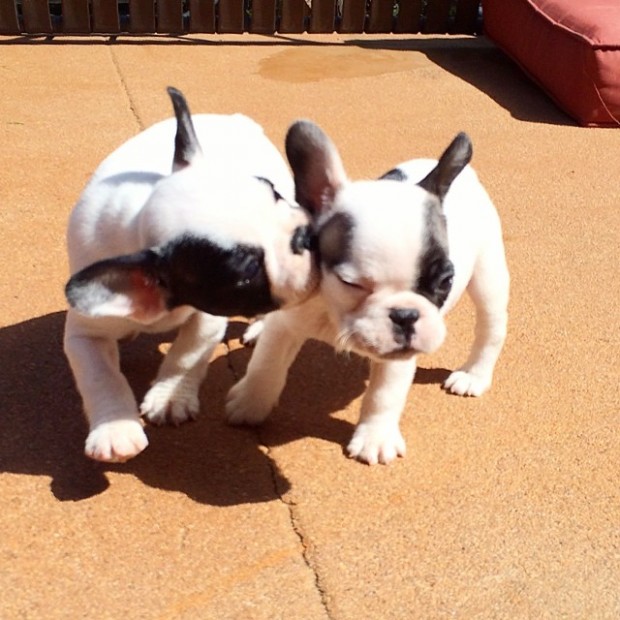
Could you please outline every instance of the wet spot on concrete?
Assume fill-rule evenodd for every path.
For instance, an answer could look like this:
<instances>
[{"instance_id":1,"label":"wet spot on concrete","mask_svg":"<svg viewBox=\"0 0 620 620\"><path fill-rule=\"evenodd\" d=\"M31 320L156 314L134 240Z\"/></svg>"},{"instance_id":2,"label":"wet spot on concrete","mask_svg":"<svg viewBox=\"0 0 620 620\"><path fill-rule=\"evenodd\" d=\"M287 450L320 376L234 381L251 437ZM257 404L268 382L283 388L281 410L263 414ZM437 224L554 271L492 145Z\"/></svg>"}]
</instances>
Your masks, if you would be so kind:
<instances>
[{"instance_id":1,"label":"wet spot on concrete","mask_svg":"<svg viewBox=\"0 0 620 620\"><path fill-rule=\"evenodd\" d=\"M416 67L415 56L401 51L368 49L340 46L319 47L315 46L289 48L278 52L262 60L259 66L259 73L263 78L292 83L316 82L329 79L345 79L374 76L390 73L409 71Z\"/></svg>"}]
</instances>

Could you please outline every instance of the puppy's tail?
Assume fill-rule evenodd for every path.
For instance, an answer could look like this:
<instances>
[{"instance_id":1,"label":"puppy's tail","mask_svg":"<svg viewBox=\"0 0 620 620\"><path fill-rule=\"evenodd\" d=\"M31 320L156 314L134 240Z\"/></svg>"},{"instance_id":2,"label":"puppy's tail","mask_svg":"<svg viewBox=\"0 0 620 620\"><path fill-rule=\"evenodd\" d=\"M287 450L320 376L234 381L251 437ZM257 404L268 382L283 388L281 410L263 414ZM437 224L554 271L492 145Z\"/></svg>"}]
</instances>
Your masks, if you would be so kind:
<instances>
[{"instance_id":1,"label":"puppy's tail","mask_svg":"<svg viewBox=\"0 0 620 620\"><path fill-rule=\"evenodd\" d=\"M167 91L172 101L177 123L177 129L175 137L175 148L173 162L173 172L180 170L188 166L198 157L202 155L202 151L196 134L188 104L183 94L177 89L173 87L168 87Z\"/></svg>"}]
</instances>

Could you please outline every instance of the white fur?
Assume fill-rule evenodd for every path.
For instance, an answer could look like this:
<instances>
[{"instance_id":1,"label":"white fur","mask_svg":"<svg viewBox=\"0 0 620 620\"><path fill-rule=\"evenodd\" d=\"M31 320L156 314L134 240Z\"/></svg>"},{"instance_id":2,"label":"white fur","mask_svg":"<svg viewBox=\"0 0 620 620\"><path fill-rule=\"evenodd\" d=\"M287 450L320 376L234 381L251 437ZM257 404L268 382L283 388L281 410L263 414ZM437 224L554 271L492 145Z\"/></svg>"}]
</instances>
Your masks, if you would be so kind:
<instances>
[{"instance_id":1,"label":"white fur","mask_svg":"<svg viewBox=\"0 0 620 620\"><path fill-rule=\"evenodd\" d=\"M447 379L444 387L454 394L479 396L491 385L494 367L503 345L506 333L509 282L499 217L489 197L472 168L467 166L454 180L443 202L443 211L446 217L450 259L455 267L454 286L441 310L411 289L417 258L422 250L425 225L422 215L427 192L416 184L437 164L436 160L413 160L398 166L410 179L406 182L381 180L352 182L347 179L335 147L325 138L325 143L313 159L327 162L324 176L314 171L314 178L325 177L324 186L319 183L322 211L318 217L317 229L335 213L347 213L355 223L350 258L332 270L322 264L322 277L319 294L300 306L268 315L244 377L231 389L227 401L227 412L230 423L258 424L263 421L277 403L285 384L287 371L305 340L312 337L330 343L338 349L353 351L370 359L370 380L361 405L360 419L348 448L349 455L368 463L387 463L405 454L405 443L399 428L399 419L415 374L417 352L431 353L442 344L445 334L443 318L467 289L476 307L475 339L467 362ZM388 314L393 307L417 309L420 316L408 350L398 352Z\"/></svg>"},{"instance_id":2,"label":"white fur","mask_svg":"<svg viewBox=\"0 0 620 620\"><path fill-rule=\"evenodd\" d=\"M294 203L294 185L284 160L257 124L245 116L193 115L193 121L203 155L187 167L172 173L176 120L172 118L156 124L128 141L101 162L70 216L67 239L71 275L102 259L129 254L163 243L181 233L204 233L226 248L248 242L263 248L273 296L291 304L306 296L313 278L311 257L294 255L288 245L295 227L308 223L304 211L280 199L274 207L273 191L255 176L268 177L285 200ZM168 312L164 306L145 317L127 318L123 299L114 299L95 316L85 316L70 308L67 315L64 345L91 428L84 449L88 456L101 461L124 461L140 453L148 443L139 414L157 425L169 421L176 424L195 417L199 411L198 389L206 374L210 357L224 335L228 319L203 313L185 305ZM141 332L159 333L178 328L179 332L140 408L119 366L118 341Z\"/></svg>"}]
</instances>

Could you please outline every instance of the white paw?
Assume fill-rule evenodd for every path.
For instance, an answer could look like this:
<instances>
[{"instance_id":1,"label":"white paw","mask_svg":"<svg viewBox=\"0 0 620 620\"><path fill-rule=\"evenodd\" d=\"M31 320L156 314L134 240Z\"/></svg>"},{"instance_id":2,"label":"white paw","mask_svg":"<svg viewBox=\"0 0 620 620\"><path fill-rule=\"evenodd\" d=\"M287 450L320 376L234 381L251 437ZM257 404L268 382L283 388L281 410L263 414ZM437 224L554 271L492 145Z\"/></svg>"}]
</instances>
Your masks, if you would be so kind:
<instances>
[{"instance_id":1,"label":"white paw","mask_svg":"<svg viewBox=\"0 0 620 620\"><path fill-rule=\"evenodd\" d=\"M462 370L458 370L450 374L444 383L444 388L454 394L465 396L480 396L491 386L491 379L487 377L481 376Z\"/></svg>"},{"instance_id":2,"label":"white paw","mask_svg":"<svg viewBox=\"0 0 620 620\"><path fill-rule=\"evenodd\" d=\"M230 389L226 399L226 414L228 422L233 425L259 425L264 421L274 407L276 403L265 397L261 398L260 394L247 388L247 383L246 378L242 379Z\"/></svg>"},{"instance_id":3,"label":"white paw","mask_svg":"<svg viewBox=\"0 0 620 620\"><path fill-rule=\"evenodd\" d=\"M85 454L95 460L107 462L123 462L137 455L147 447L148 441L140 420L123 419L99 424L88 435L85 446Z\"/></svg>"},{"instance_id":4,"label":"white paw","mask_svg":"<svg viewBox=\"0 0 620 620\"><path fill-rule=\"evenodd\" d=\"M183 381L175 378L156 382L146 394L140 408L141 414L146 417L148 421L156 425L162 425L169 422L177 426L186 421L197 417L200 410L200 404L198 396L198 387L193 381L187 380Z\"/></svg>"},{"instance_id":5,"label":"white paw","mask_svg":"<svg viewBox=\"0 0 620 620\"><path fill-rule=\"evenodd\" d=\"M246 346L254 346L259 337L263 330L264 324L264 320L258 319L248 326L244 332L241 339L242 343Z\"/></svg>"},{"instance_id":6,"label":"white paw","mask_svg":"<svg viewBox=\"0 0 620 620\"><path fill-rule=\"evenodd\" d=\"M387 464L393 461L398 457L404 457L406 453L406 445L398 426L375 423L359 423L347 448L349 456L372 465L379 463Z\"/></svg>"}]
</instances>

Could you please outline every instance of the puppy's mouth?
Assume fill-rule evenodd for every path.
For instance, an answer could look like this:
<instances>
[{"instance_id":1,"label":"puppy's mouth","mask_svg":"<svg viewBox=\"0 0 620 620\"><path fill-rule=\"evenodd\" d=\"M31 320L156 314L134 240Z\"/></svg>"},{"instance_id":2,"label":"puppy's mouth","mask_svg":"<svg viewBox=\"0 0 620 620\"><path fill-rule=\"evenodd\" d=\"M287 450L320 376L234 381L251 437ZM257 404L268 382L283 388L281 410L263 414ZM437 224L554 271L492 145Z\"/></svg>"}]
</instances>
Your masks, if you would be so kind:
<instances>
[{"instance_id":1,"label":"puppy's mouth","mask_svg":"<svg viewBox=\"0 0 620 620\"><path fill-rule=\"evenodd\" d=\"M408 359L423 352L413 347L403 346L390 352L384 353L379 358L386 361L393 360L403 360Z\"/></svg>"},{"instance_id":2,"label":"puppy's mouth","mask_svg":"<svg viewBox=\"0 0 620 620\"><path fill-rule=\"evenodd\" d=\"M363 335L344 331L339 336L337 340L337 350L341 352L353 352L379 362L386 361L404 360L409 359L422 352L416 348L410 343L397 343L388 349L384 347L380 347L375 344L368 341Z\"/></svg>"},{"instance_id":3,"label":"puppy's mouth","mask_svg":"<svg viewBox=\"0 0 620 620\"><path fill-rule=\"evenodd\" d=\"M408 325L409 313L391 312L389 324L384 320L362 319L344 325L337 339L337 348L342 351L352 351L378 361L403 360L410 359L419 354L430 354L436 351L441 345L445 337L445 326L439 315L430 313L418 317L414 327ZM403 327L404 318L407 318L407 326Z\"/></svg>"}]
</instances>

